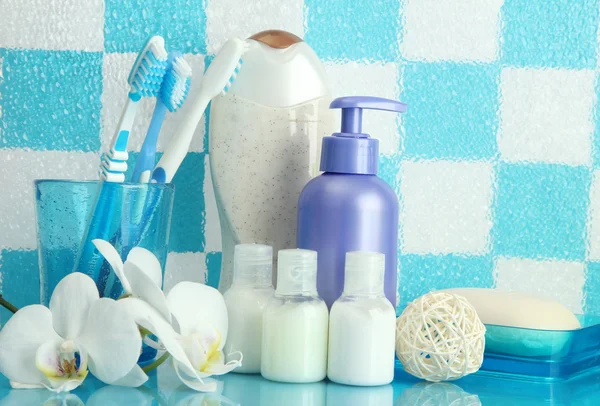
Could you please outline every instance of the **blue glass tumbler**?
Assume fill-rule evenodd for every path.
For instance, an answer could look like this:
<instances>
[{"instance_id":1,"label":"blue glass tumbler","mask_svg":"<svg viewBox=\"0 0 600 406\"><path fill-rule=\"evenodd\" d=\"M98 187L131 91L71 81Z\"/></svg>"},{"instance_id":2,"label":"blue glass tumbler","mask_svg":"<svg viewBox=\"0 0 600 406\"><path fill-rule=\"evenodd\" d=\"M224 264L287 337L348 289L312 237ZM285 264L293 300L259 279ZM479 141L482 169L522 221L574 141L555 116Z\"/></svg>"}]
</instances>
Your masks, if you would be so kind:
<instances>
[{"instance_id":1,"label":"blue glass tumbler","mask_svg":"<svg viewBox=\"0 0 600 406\"><path fill-rule=\"evenodd\" d=\"M40 273L41 304L48 305L53 291L59 281L68 274L76 270L89 274L96 282L102 297L118 298L123 292L121 285L108 264L100 257L103 262L100 275L87 272L86 264L76 266L85 238L88 245L93 238L102 238L113 244L124 261L131 247L139 246L147 249L156 255L163 269L166 263L174 194L175 190L173 184L146 184L112 183L93 181L39 180L35 181L37 230ZM110 210L110 217L102 235L88 235L89 225L95 221L92 217L101 187L111 189L112 200ZM143 217L141 213L149 213L153 215ZM148 201L153 205L148 211ZM144 217L144 224L139 224Z\"/></svg>"}]
</instances>

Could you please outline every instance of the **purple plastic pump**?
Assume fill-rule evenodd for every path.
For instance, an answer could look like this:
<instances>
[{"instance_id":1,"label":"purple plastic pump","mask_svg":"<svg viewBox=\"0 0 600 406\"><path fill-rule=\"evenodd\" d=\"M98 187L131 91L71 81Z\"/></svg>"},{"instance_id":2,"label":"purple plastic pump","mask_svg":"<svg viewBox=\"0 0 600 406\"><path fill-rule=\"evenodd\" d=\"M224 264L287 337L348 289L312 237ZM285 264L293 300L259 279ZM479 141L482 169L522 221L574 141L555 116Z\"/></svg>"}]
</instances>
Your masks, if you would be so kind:
<instances>
[{"instance_id":1,"label":"purple plastic pump","mask_svg":"<svg viewBox=\"0 0 600 406\"><path fill-rule=\"evenodd\" d=\"M385 294L395 308L397 291L398 209L398 198L390 186L376 176L379 151L379 141L362 132L362 109L382 110L405 113L407 104L382 98L354 96L335 99L329 108L342 108L342 121L341 132L323 138L320 169L324 173L310 181L304 188L300 196L298 206L298 226L297 247L318 251L318 269L317 284L318 292L330 308L343 291L344 279L345 253L352 251L373 251L385 254L385 271L384 288Z\"/></svg>"}]
</instances>

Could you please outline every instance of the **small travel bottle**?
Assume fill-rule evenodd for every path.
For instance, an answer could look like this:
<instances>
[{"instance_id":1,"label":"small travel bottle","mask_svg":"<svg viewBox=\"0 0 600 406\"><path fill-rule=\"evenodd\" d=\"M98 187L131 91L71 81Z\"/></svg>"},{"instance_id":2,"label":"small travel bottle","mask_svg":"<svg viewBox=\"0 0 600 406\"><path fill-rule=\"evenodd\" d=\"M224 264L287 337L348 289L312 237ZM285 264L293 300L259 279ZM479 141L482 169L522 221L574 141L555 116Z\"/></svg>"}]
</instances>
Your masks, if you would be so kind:
<instances>
[{"instance_id":1,"label":"small travel bottle","mask_svg":"<svg viewBox=\"0 0 600 406\"><path fill-rule=\"evenodd\" d=\"M329 340L328 377L333 382L350 385L365 386L385 385L393 381L394 369L395 335L396 318L394 309L384 293L385 255L380 253L357 251L347 253L345 263L345 280L342 296L336 300L331 309L330 319Z\"/></svg>"},{"instance_id":2,"label":"small travel bottle","mask_svg":"<svg viewBox=\"0 0 600 406\"><path fill-rule=\"evenodd\" d=\"M240 351L243 355L242 366L234 370L234 372L245 373L260 373L261 361L262 321L264 308L273 294L274 290L272 284L272 268L273 258L271 246L256 244L241 244L234 247L234 273L232 286L223 294L227 306L229 321L227 341L224 348L224 353L228 362L230 354Z\"/></svg>"},{"instance_id":3,"label":"small travel bottle","mask_svg":"<svg viewBox=\"0 0 600 406\"><path fill-rule=\"evenodd\" d=\"M263 329L261 373L264 378L275 381L297 383L317 382L325 378L327 365L328 311L326 304L318 295L316 286L317 270L317 253L310 250L291 249L278 251L277 289L263 312Z\"/></svg>"}]
</instances>

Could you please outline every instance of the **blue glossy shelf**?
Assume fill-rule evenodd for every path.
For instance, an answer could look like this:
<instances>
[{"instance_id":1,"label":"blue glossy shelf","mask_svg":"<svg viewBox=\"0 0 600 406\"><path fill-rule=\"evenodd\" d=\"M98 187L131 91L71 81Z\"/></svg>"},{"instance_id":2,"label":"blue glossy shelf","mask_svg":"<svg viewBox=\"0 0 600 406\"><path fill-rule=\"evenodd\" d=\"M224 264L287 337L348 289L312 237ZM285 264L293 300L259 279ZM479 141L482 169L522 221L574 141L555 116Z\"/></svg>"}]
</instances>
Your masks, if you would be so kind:
<instances>
[{"instance_id":1,"label":"blue glossy shelf","mask_svg":"<svg viewBox=\"0 0 600 406\"><path fill-rule=\"evenodd\" d=\"M169 364L164 364L155 372L151 373L149 381L141 388L126 388L104 385L91 376L70 395L56 395L44 389L32 390L12 390L4 377L0 374L0 406L20 406L39 405L98 406L117 405L140 406L231 405L254 406L446 406L506 405L519 406L597 405L600 394L600 373L589 374L583 377L555 382L532 382L488 376L478 373L453 382L431 383L421 381L398 369L392 384L376 387L353 387L340 385L325 381L308 384L284 384L267 381L259 375L228 374L217 378L218 392L207 394L195 392L182 385Z\"/></svg>"}]
</instances>

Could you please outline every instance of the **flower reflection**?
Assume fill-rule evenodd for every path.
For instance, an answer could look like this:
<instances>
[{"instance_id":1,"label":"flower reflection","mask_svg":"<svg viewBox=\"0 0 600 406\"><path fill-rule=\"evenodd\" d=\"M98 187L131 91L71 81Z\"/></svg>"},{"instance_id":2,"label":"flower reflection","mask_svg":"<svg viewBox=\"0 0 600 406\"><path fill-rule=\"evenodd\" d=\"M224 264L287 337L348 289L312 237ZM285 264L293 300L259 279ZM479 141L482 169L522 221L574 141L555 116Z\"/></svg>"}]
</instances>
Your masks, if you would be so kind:
<instances>
[{"instance_id":1,"label":"flower reflection","mask_svg":"<svg viewBox=\"0 0 600 406\"><path fill-rule=\"evenodd\" d=\"M9 390L7 397L6 396L0 400L0 406L37 406L41 405L46 406L83 406L84 402L76 395L64 392L62 393L56 393L43 389L33 389L25 390L19 389Z\"/></svg>"}]
</instances>

